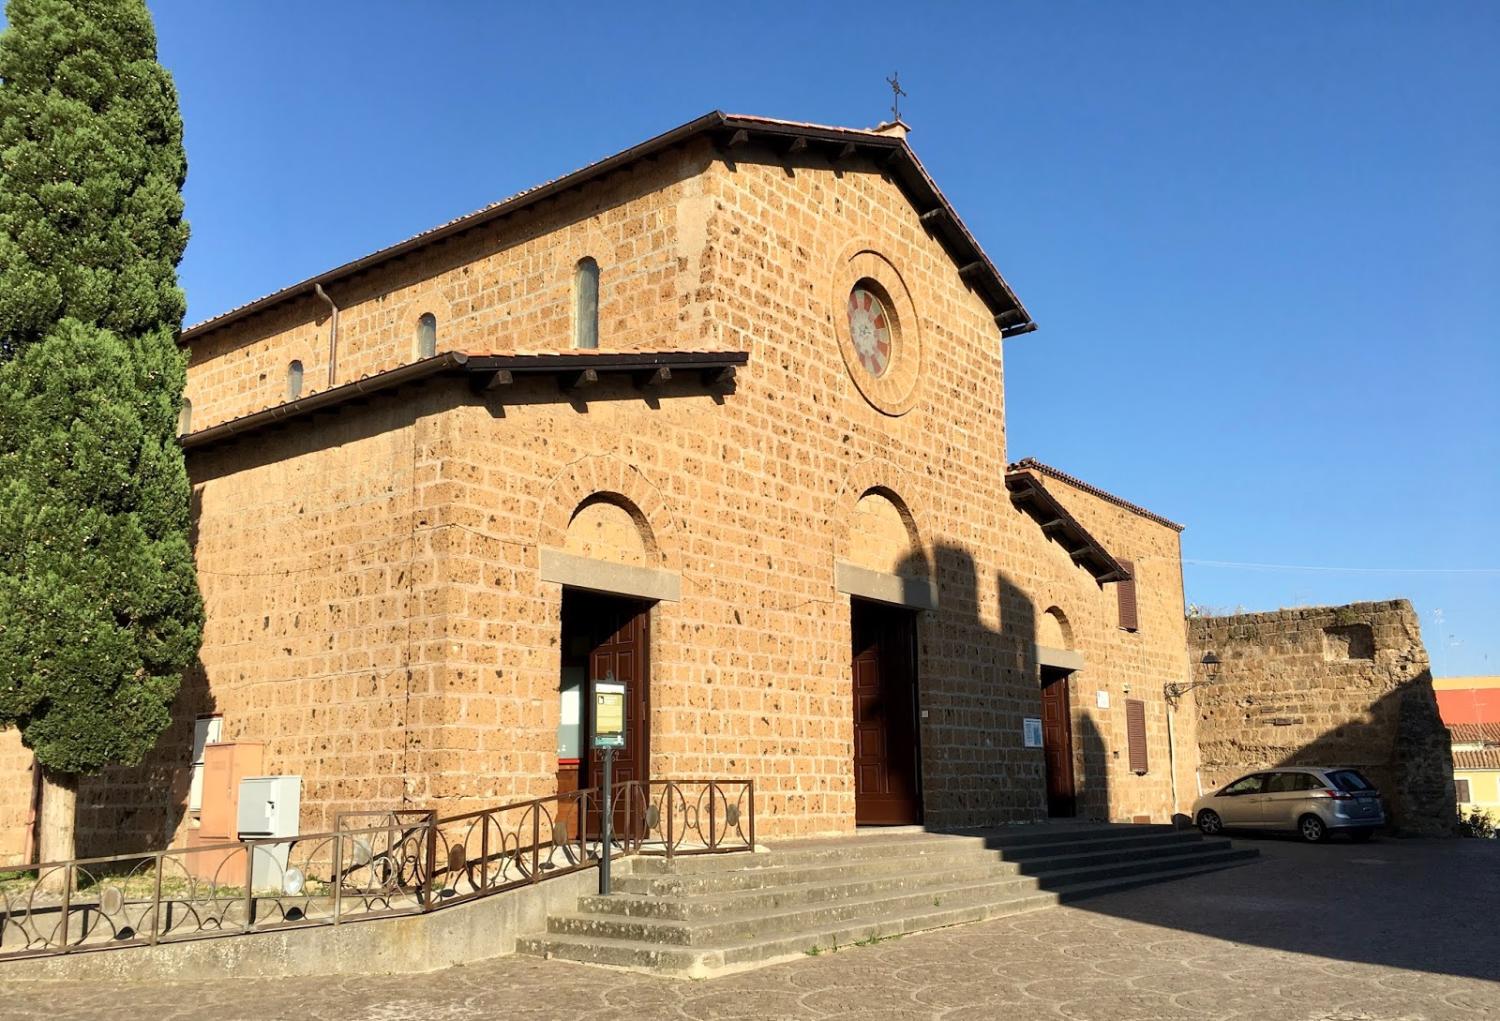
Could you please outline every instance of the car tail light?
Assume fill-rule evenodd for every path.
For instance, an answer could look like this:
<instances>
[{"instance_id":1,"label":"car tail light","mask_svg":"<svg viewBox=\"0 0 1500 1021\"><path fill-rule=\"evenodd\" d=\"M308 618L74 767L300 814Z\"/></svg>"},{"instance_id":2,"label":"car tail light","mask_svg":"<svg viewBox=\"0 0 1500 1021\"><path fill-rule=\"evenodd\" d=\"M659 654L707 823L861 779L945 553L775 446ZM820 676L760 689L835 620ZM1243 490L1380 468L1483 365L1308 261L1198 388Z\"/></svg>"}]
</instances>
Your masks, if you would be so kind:
<instances>
[{"instance_id":1,"label":"car tail light","mask_svg":"<svg viewBox=\"0 0 1500 1021\"><path fill-rule=\"evenodd\" d=\"M1345 791L1337 790L1324 789L1314 792L1314 796L1320 796L1338 800L1351 800L1354 796Z\"/></svg>"}]
</instances>

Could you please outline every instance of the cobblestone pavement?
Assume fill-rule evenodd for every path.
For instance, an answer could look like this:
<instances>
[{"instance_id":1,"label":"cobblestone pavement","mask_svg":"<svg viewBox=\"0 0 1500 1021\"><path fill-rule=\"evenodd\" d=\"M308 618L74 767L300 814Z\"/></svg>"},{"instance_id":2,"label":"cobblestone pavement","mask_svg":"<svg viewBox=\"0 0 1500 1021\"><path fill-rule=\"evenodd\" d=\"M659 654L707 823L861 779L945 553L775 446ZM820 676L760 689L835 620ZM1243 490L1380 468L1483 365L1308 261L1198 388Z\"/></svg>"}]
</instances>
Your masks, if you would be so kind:
<instances>
[{"instance_id":1,"label":"cobblestone pavement","mask_svg":"<svg viewBox=\"0 0 1500 1021\"><path fill-rule=\"evenodd\" d=\"M96 986L0 984L0 1019L150 1019L157 1021L263 1021L284 1018L323 1021L454 1021L458 1019L857 1019L867 1021L938 1018L1197 1019L1265 1019L1269 1021L1414 1021L1418 1019L1500 1017L1500 842L1386 842L1305 847L1285 841L1258 840L1265 859L1248 867L1102 897L1074 906L840 950L704 983L672 981L557 962L511 957L424 975L332 980L227 980L211 983Z\"/></svg>"}]
</instances>

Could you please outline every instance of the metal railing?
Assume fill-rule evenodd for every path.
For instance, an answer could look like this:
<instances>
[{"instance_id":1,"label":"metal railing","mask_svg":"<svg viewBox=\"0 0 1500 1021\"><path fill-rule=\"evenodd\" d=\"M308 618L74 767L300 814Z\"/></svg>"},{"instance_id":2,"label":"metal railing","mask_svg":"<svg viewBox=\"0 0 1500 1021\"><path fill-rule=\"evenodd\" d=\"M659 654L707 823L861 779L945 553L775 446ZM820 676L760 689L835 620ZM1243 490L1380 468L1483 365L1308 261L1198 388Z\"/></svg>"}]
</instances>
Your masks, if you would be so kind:
<instances>
[{"instance_id":1,"label":"metal railing","mask_svg":"<svg viewBox=\"0 0 1500 1021\"><path fill-rule=\"evenodd\" d=\"M329 925L427 912L596 866L605 852L599 837L599 789L593 788L439 818L435 811L402 809L339 813L333 831L288 838L274 837L48 863L0 874L0 960L183 941L296 927ZM754 848L754 789L750 780L664 780L615 784L610 858L639 853L673 855L742 851Z\"/></svg>"}]
</instances>

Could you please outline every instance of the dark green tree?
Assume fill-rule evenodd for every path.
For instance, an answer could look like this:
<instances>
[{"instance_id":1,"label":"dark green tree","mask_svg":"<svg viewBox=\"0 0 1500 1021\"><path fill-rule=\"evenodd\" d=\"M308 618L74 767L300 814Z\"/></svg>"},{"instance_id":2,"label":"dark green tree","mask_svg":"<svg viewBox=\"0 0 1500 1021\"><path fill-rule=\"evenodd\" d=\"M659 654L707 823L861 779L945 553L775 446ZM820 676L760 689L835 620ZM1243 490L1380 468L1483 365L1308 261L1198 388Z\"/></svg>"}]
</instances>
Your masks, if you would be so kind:
<instances>
[{"instance_id":1,"label":"dark green tree","mask_svg":"<svg viewBox=\"0 0 1500 1021\"><path fill-rule=\"evenodd\" d=\"M183 671L196 658L204 619L189 541L189 482L176 436L186 362L176 342L186 304L174 274L188 238L181 193L186 167L176 89L157 60L154 28L143 0L10 0L0 47L0 725L16 726L44 771L42 857L73 856L73 794L78 776L141 760L166 726Z\"/></svg>"}]
</instances>

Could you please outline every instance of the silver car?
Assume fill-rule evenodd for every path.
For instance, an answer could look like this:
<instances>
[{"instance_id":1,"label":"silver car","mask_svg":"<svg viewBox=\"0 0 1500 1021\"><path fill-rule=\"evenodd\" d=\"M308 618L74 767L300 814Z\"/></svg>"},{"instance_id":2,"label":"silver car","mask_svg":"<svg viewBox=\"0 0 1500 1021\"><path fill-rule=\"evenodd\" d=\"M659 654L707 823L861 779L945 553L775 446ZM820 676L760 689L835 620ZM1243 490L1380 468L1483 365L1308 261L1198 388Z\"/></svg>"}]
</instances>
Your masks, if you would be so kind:
<instances>
[{"instance_id":1,"label":"silver car","mask_svg":"<svg viewBox=\"0 0 1500 1021\"><path fill-rule=\"evenodd\" d=\"M1212 835L1231 828L1295 831L1308 842L1322 842L1335 832L1344 832L1357 841L1368 840L1386 821L1379 792L1367 778L1352 768L1287 767L1264 770L1243 776L1214 793L1201 796L1193 806L1193 820L1203 834Z\"/></svg>"}]
</instances>

